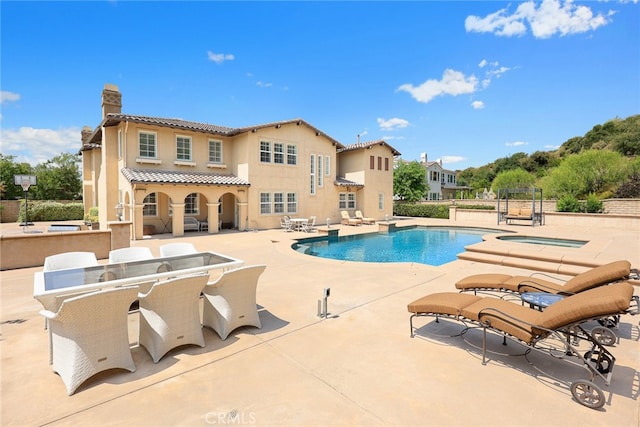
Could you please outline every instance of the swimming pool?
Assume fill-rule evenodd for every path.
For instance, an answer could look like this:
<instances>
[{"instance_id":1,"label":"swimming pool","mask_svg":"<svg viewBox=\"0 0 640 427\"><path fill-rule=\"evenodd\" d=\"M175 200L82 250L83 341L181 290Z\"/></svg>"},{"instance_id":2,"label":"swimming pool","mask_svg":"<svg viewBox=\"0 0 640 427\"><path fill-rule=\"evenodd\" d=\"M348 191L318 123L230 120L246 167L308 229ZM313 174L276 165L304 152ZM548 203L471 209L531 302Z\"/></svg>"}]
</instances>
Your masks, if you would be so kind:
<instances>
[{"instance_id":1,"label":"swimming pool","mask_svg":"<svg viewBox=\"0 0 640 427\"><path fill-rule=\"evenodd\" d=\"M544 245L578 248L584 246L588 241L554 238L537 237L531 236L499 236L495 238L500 240L521 243Z\"/></svg>"},{"instance_id":2,"label":"swimming pool","mask_svg":"<svg viewBox=\"0 0 640 427\"><path fill-rule=\"evenodd\" d=\"M291 247L297 251L309 255L338 260L365 262L414 262L437 266L456 260L459 253L464 252L464 247L471 244L481 242L483 234L503 232L498 230L474 228L444 227L418 227L401 228L387 234L381 233L371 233L339 237L336 241L325 238L319 238L301 239Z\"/></svg>"}]
</instances>

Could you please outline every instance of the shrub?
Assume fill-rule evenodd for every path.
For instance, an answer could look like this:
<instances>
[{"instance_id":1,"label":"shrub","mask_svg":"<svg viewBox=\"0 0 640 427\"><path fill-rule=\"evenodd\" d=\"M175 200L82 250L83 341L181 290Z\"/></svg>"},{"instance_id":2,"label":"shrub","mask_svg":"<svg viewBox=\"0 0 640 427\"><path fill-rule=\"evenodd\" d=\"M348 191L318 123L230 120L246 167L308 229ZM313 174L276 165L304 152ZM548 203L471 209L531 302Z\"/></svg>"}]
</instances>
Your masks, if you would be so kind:
<instances>
[{"instance_id":1,"label":"shrub","mask_svg":"<svg viewBox=\"0 0 640 427\"><path fill-rule=\"evenodd\" d=\"M585 211L588 213L602 213L603 211L603 205L602 201L598 199L598 197L594 194L590 194L587 199L585 205Z\"/></svg>"},{"instance_id":2,"label":"shrub","mask_svg":"<svg viewBox=\"0 0 640 427\"><path fill-rule=\"evenodd\" d=\"M495 206L485 205L472 205L456 204L457 208L462 209L466 209L485 210L495 210Z\"/></svg>"},{"instance_id":3,"label":"shrub","mask_svg":"<svg viewBox=\"0 0 640 427\"><path fill-rule=\"evenodd\" d=\"M429 205L405 203L394 203L394 215L398 216L421 217L449 219L449 209L448 205Z\"/></svg>"},{"instance_id":4,"label":"shrub","mask_svg":"<svg viewBox=\"0 0 640 427\"><path fill-rule=\"evenodd\" d=\"M91 207L88 212L84 217L84 221L87 222L94 223L98 223L99 221L99 208L97 207Z\"/></svg>"},{"instance_id":5,"label":"shrub","mask_svg":"<svg viewBox=\"0 0 640 427\"><path fill-rule=\"evenodd\" d=\"M68 204L50 201L30 201L28 204L28 221L53 221L76 220L80 220L83 216L84 208L82 203L66 203ZM20 222L25 222L25 203L23 199L21 203L17 221Z\"/></svg>"},{"instance_id":6,"label":"shrub","mask_svg":"<svg viewBox=\"0 0 640 427\"><path fill-rule=\"evenodd\" d=\"M557 203L556 208L558 212L580 212L580 203L576 197L572 195L566 195L558 199Z\"/></svg>"}]
</instances>

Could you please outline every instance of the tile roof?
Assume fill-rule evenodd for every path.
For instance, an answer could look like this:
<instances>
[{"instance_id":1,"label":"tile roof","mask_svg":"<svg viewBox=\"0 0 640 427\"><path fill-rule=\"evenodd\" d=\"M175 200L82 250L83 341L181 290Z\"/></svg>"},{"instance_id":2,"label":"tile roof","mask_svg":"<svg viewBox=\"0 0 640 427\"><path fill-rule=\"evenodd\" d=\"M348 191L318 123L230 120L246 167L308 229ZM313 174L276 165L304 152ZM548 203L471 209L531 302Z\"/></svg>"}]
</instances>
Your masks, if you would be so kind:
<instances>
[{"instance_id":1,"label":"tile roof","mask_svg":"<svg viewBox=\"0 0 640 427\"><path fill-rule=\"evenodd\" d=\"M334 183L336 186L343 187L360 187L358 188L364 187L364 184L354 182L341 177L337 177Z\"/></svg>"},{"instance_id":2,"label":"tile roof","mask_svg":"<svg viewBox=\"0 0 640 427\"><path fill-rule=\"evenodd\" d=\"M361 149L365 149L371 147L375 145L383 145L388 147L392 152L394 156L398 156L402 154L393 147L383 140L373 140L375 141L361 142L346 145L342 148L337 151L339 153L347 151L351 151Z\"/></svg>"},{"instance_id":3,"label":"tile roof","mask_svg":"<svg viewBox=\"0 0 640 427\"><path fill-rule=\"evenodd\" d=\"M197 122L183 120L178 118L165 118L114 113L109 113L105 118L101 124L94 130L90 137L83 145L81 151L96 148L101 146L102 132L102 127L114 126L121 122L127 122L141 123L150 125L168 127L225 136L234 136L249 132L254 132L260 129L271 127L279 128L287 124L305 125L314 131L317 137L321 135L327 138L339 149L345 147L340 143L323 132L301 119L297 119L274 122L238 128L233 128Z\"/></svg>"},{"instance_id":4,"label":"tile roof","mask_svg":"<svg viewBox=\"0 0 640 427\"><path fill-rule=\"evenodd\" d=\"M187 172L154 170L145 170L128 168L124 168L120 171L130 183L161 183L184 184L222 185L231 185L250 186L249 182L234 175L198 172Z\"/></svg>"}]
</instances>

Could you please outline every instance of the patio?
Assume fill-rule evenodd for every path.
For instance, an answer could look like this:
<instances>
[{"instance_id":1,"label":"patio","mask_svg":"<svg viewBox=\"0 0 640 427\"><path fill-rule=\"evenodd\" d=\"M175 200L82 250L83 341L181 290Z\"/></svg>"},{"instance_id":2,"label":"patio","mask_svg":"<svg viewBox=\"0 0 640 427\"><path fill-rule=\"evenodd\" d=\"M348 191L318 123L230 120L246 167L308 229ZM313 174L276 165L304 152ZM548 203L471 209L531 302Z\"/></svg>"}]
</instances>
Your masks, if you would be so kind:
<instances>
[{"instance_id":1,"label":"patio","mask_svg":"<svg viewBox=\"0 0 640 427\"><path fill-rule=\"evenodd\" d=\"M184 347L173 350L155 365L144 349L136 346L132 349L137 372L111 371L93 377L68 398L62 380L52 372L48 363L48 337L39 312L42 307L33 297L33 276L41 267L0 272L2 306L1 425L6 426L39 425L252 425L486 425L497 426L530 425L638 426L640 385L639 317L623 316L617 334L621 340L612 351L617 359L611 386L600 383L608 400L602 411L591 410L573 401L567 384L587 372L541 354L530 357L549 376L533 368L524 358L494 355L485 367L473 335L464 340L445 336L459 331L459 325L442 321L438 328L428 320L420 335L410 339L408 303L428 293L454 290L454 282L470 274L489 272L528 275L530 270L461 259L439 267L416 264L368 264L321 259L299 254L289 248L293 239L310 235L277 229L251 232L200 233L173 239L169 234L132 242L132 246L147 246L158 256L160 246L170 241L193 243L198 250L219 252L245 261L245 265L264 264L268 266L259 280L257 299L263 328L238 328L223 342L211 329L205 329L205 347ZM530 251L576 262L598 263L627 258L635 268L640 267L640 231L610 228L528 227L502 224L499 228L538 236L590 240L583 248L536 247ZM316 317L317 303L326 287L331 287L327 320ZM138 314L129 315L130 343L137 342ZM451 225L447 220L402 220L404 224ZM341 234L371 232L374 228L338 226ZM523 252L523 243L499 242L504 251ZM458 221L455 226L474 226ZM495 240L486 244L495 248Z\"/></svg>"}]
</instances>

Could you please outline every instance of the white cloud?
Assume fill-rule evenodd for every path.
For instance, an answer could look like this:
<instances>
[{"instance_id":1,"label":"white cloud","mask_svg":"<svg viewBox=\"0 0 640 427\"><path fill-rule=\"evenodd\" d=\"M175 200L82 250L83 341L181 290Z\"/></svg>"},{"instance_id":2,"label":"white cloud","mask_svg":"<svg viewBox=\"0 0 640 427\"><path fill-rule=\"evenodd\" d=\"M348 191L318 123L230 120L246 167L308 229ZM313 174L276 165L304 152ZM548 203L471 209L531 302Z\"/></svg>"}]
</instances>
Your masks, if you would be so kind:
<instances>
[{"instance_id":1,"label":"white cloud","mask_svg":"<svg viewBox=\"0 0 640 427\"><path fill-rule=\"evenodd\" d=\"M437 80L431 79L426 81L417 87L410 84L403 84L396 90L408 92L415 99L419 102L427 103L439 96L448 95L454 96L473 93L477 90L478 82L477 78L473 75L467 77L461 72L450 69L445 69L441 80Z\"/></svg>"},{"instance_id":2,"label":"white cloud","mask_svg":"<svg viewBox=\"0 0 640 427\"><path fill-rule=\"evenodd\" d=\"M560 148L560 145L556 145L546 144L548 145L544 145L543 149L544 148L548 150L555 150Z\"/></svg>"},{"instance_id":3,"label":"white cloud","mask_svg":"<svg viewBox=\"0 0 640 427\"><path fill-rule=\"evenodd\" d=\"M471 15L465 19L465 28L467 32L489 32L499 36L521 36L527 33L527 24L535 38L548 38L558 33L562 36L592 31L609 23L614 12L610 11L605 15L601 13L594 15L591 8L582 5L576 6L572 0L565 0L564 4L559 0L544 0L538 5L533 1L522 2L513 14L509 14L506 8L490 14L483 18Z\"/></svg>"},{"instance_id":4,"label":"white cloud","mask_svg":"<svg viewBox=\"0 0 640 427\"><path fill-rule=\"evenodd\" d=\"M2 153L6 155L14 155L17 162L27 162L33 166L46 161L64 152L73 153L77 152L81 147L81 129L73 127L55 130L51 129L38 129L30 127L22 127L18 129L0 129L0 139L2 142Z\"/></svg>"},{"instance_id":5,"label":"white cloud","mask_svg":"<svg viewBox=\"0 0 640 427\"><path fill-rule=\"evenodd\" d=\"M386 130L386 131L406 128L410 124L407 120L399 118L392 118L386 120L382 118L377 118L377 122L381 130Z\"/></svg>"},{"instance_id":6,"label":"white cloud","mask_svg":"<svg viewBox=\"0 0 640 427\"><path fill-rule=\"evenodd\" d=\"M19 94L7 91L0 91L0 103L10 102L14 102L19 100L21 96Z\"/></svg>"},{"instance_id":7,"label":"white cloud","mask_svg":"<svg viewBox=\"0 0 640 427\"><path fill-rule=\"evenodd\" d=\"M472 108L477 109L482 109L485 107L484 102L480 101L473 101L471 104Z\"/></svg>"},{"instance_id":8,"label":"white cloud","mask_svg":"<svg viewBox=\"0 0 640 427\"><path fill-rule=\"evenodd\" d=\"M442 156L442 161L443 165L445 164L449 164L462 162L467 160L467 158L460 156Z\"/></svg>"},{"instance_id":9,"label":"white cloud","mask_svg":"<svg viewBox=\"0 0 640 427\"><path fill-rule=\"evenodd\" d=\"M506 142L505 145L509 147L515 147L527 145L529 144L527 142L519 141L516 141L512 142Z\"/></svg>"},{"instance_id":10,"label":"white cloud","mask_svg":"<svg viewBox=\"0 0 640 427\"><path fill-rule=\"evenodd\" d=\"M387 141L398 140L403 140L407 139L403 136L396 136L386 135L388 136L384 136L383 135L382 140L389 142Z\"/></svg>"},{"instance_id":11,"label":"white cloud","mask_svg":"<svg viewBox=\"0 0 640 427\"><path fill-rule=\"evenodd\" d=\"M268 83L260 81L259 81L255 84L259 87L271 87L272 85L272 83Z\"/></svg>"},{"instance_id":12,"label":"white cloud","mask_svg":"<svg viewBox=\"0 0 640 427\"><path fill-rule=\"evenodd\" d=\"M220 64L226 61L231 61L235 59L234 55L232 54L224 54L222 53L218 54L211 51L207 51L208 58L209 60L216 63L216 64Z\"/></svg>"}]
</instances>

